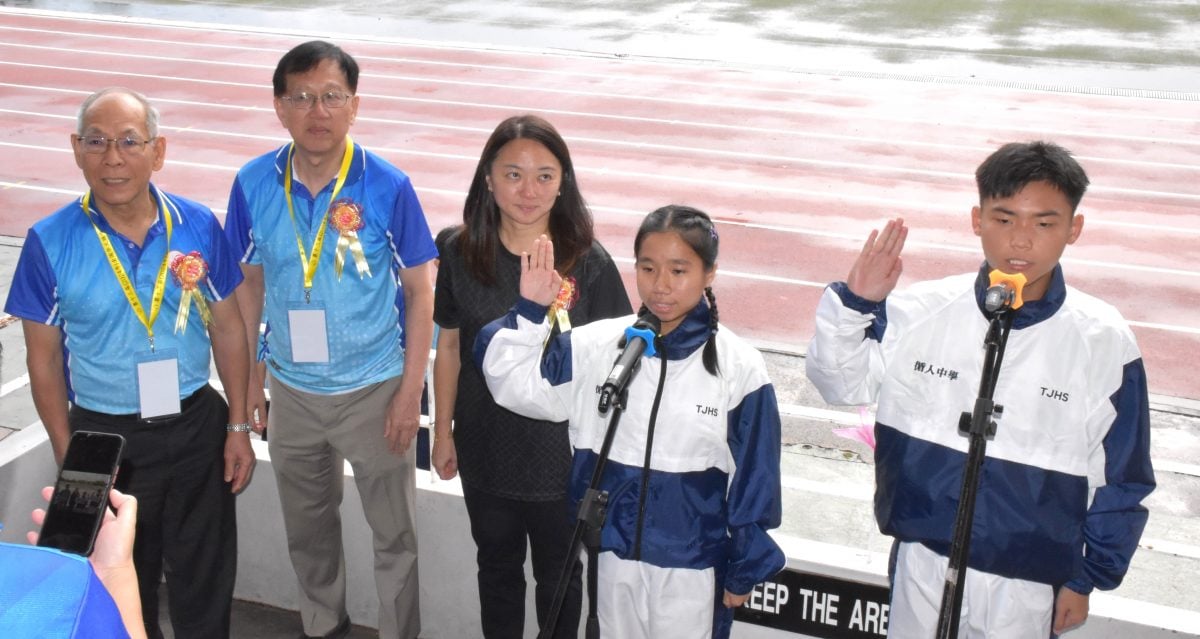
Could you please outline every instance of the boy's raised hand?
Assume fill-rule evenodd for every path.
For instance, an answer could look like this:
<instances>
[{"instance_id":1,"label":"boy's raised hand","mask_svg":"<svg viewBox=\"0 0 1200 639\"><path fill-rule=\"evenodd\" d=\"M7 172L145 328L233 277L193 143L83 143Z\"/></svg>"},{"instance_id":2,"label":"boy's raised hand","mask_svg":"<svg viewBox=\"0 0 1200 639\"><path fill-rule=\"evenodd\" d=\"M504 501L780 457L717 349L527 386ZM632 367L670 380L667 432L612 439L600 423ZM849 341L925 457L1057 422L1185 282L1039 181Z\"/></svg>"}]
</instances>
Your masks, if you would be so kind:
<instances>
[{"instance_id":1,"label":"boy's raised hand","mask_svg":"<svg viewBox=\"0 0 1200 639\"><path fill-rule=\"evenodd\" d=\"M520 296L547 307L555 301L561 287L562 278L554 269L554 256L552 242L546 235L542 235L534 241L532 252L521 254Z\"/></svg>"},{"instance_id":2,"label":"boy's raised hand","mask_svg":"<svg viewBox=\"0 0 1200 639\"><path fill-rule=\"evenodd\" d=\"M902 271L902 262L901 255L908 231L901 217L888 221L882 231L873 230L867 239L846 280L847 285L851 292L868 301L879 302L886 298L895 287Z\"/></svg>"}]
</instances>

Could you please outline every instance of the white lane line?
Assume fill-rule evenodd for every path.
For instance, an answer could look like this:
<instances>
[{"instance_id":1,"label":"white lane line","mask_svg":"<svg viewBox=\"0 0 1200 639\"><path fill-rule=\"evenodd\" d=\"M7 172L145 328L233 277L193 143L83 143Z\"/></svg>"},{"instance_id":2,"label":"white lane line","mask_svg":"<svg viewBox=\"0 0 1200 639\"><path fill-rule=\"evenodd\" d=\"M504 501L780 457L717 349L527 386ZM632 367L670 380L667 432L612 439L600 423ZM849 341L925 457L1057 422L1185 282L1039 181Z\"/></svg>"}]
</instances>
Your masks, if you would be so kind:
<instances>
[{"instance_id":1,"label":"white lane line","mask_svg":"<svg viewBox=\"0 0 1200 639\"><path fill-rule=\"evenodd\" d=\"M711 100L699 100L564 89L542 86L530 86L521 88L524 93L537 92L587 98L600 98L627 101L657 103L720 109L724 111L735 109L763 113L774 113L791 116L843 117L852 112L857 118L892 123L902 123L935 126L943 130L948 127L970 130L983 130L990 134L1003 130L1018 132L1024 135L1042 135L1046 131L1035 126L1001 125L992 122L889 116L879 111L863 112L826 108L782 107L752 103L734 103ZM20 62L0 61L1 65L83 73L114 75L128 77L242 87L262 88L267 85L176 76L139 73L114 69L94 69ZM1059 129L1054 135L1060 139L1070 137L1192 146L1200 146L1200 141L1186 136L1166 137L1126 135L1097 131L1071 131ZM410 82L439 84L489 90L511 91L515 88L511 84L477 82L414 76L378 74L374 77ZM364 94L375 99L391 99L391 96ZM90 52L89 55L102 55L110 52ZM243 65L265 69L261 65ZM164 59L159 57L145 56L154 59Z\"/></svg>"},{"instance_id":2,"label":"white lane line","mask_svg":"<svg viewBox=\"0 0 1200 639\"><path fill-rule=\"evenodd\" d=\"M874 488L873 484L864 484L850 480L832 481L814 481L784 474L781 478L781 484L784 489L793 490L822 495L843 498L863 502L869 502L873 501Z\"/></svg>"},{"instance_id":3,"label":"white lane line","mask_svg":"<svg viewBox=\"0 0 1200 639\"><path fill-rule=\"evenodd\" d=\"M853 413L786 403L780 403L778 407L780 414L784 416L818 420L846 426L857 426L862 424L864 417L857 413ZM869 424L874 419L869 414L866 418Z\"/></svg>"},{"instance_id":4,"label":"white lane line","mask_svg":"<svg viewBox=\"0 0 1200 639\"><path fill-rule=\"evenodd\" d=\"M16 391L29 385L30 381L29 375L25 373L2 385L0 385L0 397L6 396Z\"/></svg>"},{"instance_id":5,"label":"white lane line","mask_svg":"<svg viewBox=\"0 0 1200 639\"><path fill-rule=\"evenodd\" d=\"M843 81L884 82L911 84L915 81L951 81L975 89L1011 93L1085 93L1089 87L1044 86L1008 82L966 81L935 76L853 73L848 74L835 69L754 67L749 69L743 64L718 60L698 60L645 56L625 57L609 53L578 50L537 48L469 42L432 41L398 37L364 36L360 34L338 34L338 39L353 40L376 45L403 46L432 51L472 52L513 56L599 60L609 64L655 65L667 70L683 68L709 68L716 62L718 71L752 72L775 77L780 81L793 80L796 75L831 76ZM251 26L240 26L198 22L86 14L58 11L9 9L9 13L28 14L36 17L87 23L119 23L139 27L240 34L246 33L284 37L311 35L309 31ZM363 55L355 56L363 60L517 71L624 81L644 79L645 73L613 75L605 73L534 69L490 64L461 63L421 58ZM144 41L172 45L185 45L239 51L278 53L278 48L268 48L198 42L194 40L169 40L145 37ZM1136 92L1126 94L1086 93L1091 98L1162 100L1163 96L1194 100L1191 93L1159 91L1152 97ZM126 40L127 36L114 36L94 31L82 32L3 26L3 29L70 36ZM667 82L689 86L743 90L744 84L716 83L670 78ZM842 96L860 96L855 92L817 91L777 87L778 91L807 95ZM1157 120L1156 116L1144 116L1138 113L1117 112L1110 114L1115 118ZM975 52L979 57L996 57L1013 60L1024 56L1000 55L990 52ZM1191 122L1191 117L1165 118L1170 121ZM1075 113L1076 109L1052 109L1064 113Z\"/></svg>"},{"instance_id":6,"label":"white lane line","mask_svg":"<svg viewBox=\"0 0 1200 639\"><path fill-rule=\"evenodd\" d=\"M838 169L848 168L870 172L894 173L957 180L968 186L973 180L971 174L862 163L812 159L734 151L574 136L565 136L569 142L654 150L691 154L750 159L775 163L782 162ZM891 208L907 204L893 198L863 195L855 193L832 193L827 191L726 180L725 185L748 190L764 190L791 195L843 201L860 201ZM485 136L492 130L486 128L387 118L360 116L357 120L393 126L409 126L421 128L433 128L473 133ZM1200 201L1200 193L1169 192L1115 187L1093 186L1089 191L1094 195L1108 193L1146 198L1184 199ZM476 156L425 152L409 148L391 149L384 147L373 147L377 152L385 150L392 153L422 157L434 157L477 162ZM283 139L278 137L209 130L192 127L182 129L163 126L164 130L183 130L193 133L255 139ZM707 178L661 174L661 178L694 184L711 185L712 180ZM74 119L64 114L49 114L0 108L0 112L30 115L36 117L63 119ZM604 168L593 171L597 173L640 178L645 177L645 173ZM225 108L266 112L271 111L263 107L232 107L224 104ZM927 201L906 203L919 210L931 210ZM194 105L201 103L163 99L155 102Z\"/></svg>"},{"instance_id":7,"label":"white lane line","mask_svg":"<svg viewBox=\"0 0 1200 639\"><path fill-rule=\"evenodd\" d=\"M865 235L856 235L851 233L813 230L761 223L719 219L718 223L755 229L773 231L790 232L861 243L865 239ZM1134 229L1153 233L1182 234L1193 234L1200 235L1200 225L1191 227L1103 220L1088 216L1087 223L1088 227L1109 226ZM926 212L941 212L964 213L963 207L932 206L911 201L897 200L894 208L917 208ZM635 214L644 216L645 212L628 209L597 205L589 207L594 210L604 210L622 214ZM905 245L931 247L941 247L946 245L923 243L918 240L908 240ZM960 247L963 252L977 251L979 247Z\"/></svg>"},{"instance_id":8,"label":"white lane line","mask_svg":"<svg viewBox=\"0 0 1200 639\"><path fill-rule=\"evenodd\" d=\"M237 87L258 89L269 88L270 85L259 83L246 83L223 80L215 80L185 76L176 76L145 74L113 69L91 69L27 63L18 63L0 59L0 65L18 67L26 67L36 69L93 74L111 75L136 78L185 82L192 82L200 84Z\"/></svg>"},{"instance_id":9,"label":"white lane line","mask_svg":"<svg viewBox=\"0 0 1200 639\"><path fill-rule=\"evenodd\" d=\"M1064 256L1061 261L1067 264L1078 264L1104 269L1112 269L1200 279L1200 271L1105 261ZM861 242L863 237L855 234L813 230L794 227L776 227L719 220L719 223L825 238L843 240L853 243ZM783 190L792 193L804 193L813 197L848 201L881 200L889 202L891 211L902 205L899 201L884 198L820 192L769 186L740 184L743 189ZM805 286L823 287L827 284L760 274L750 274L722 269L723 275ZM911 247L968 254L978 254L978 246L965 246L909 240L906 244ZM168 160L168 164L235 174L239 167L228 165L175 160ZM0 146L67 154L71 151L64 147L49 147L0 141ZM639 218L646 214L642 211L595 205L591 207L594 211L605 210ZM462 191L421 187L416 187L417 191L458 198L465 196ZM1163 324L1148 324L1144 327L1181 332L1197 332L1197 329ZM378 153L429 155L402 149L392 149L385 147L371 147ZM659 178L707 184L704 180L660 174ZM602 171L598 173L623 175L642 179L645 174L633 172ZM20 183L0 182L6 188L27 188ZM912 203L913 208L930 210L921 203ZM33 190L48 191L47 187L27 187ZM474 163L476 159L460 157ZM584 176L588 171L579 171Z\"/></svg>"},{"instance_id":10,"label":"white lane line","mask_svg":"<svg viewBox=\"0 0 1200 639\"><path fill-rule=\"evenodd\" d=\"M724 276L760 282L767 282L822 289L829 283L723 269L720 273ZM0 180L0 189L19 189L77 197L81 190L17 183ZM1126 319L1131 326L1177 333L1200 334L1200 328L1160 323L1144 322ZM845 234L840 234L796 228L771 227L778 231L810 236L833 237L861 242L861 237ZM1065 263L1089 263L1108 269L1140 270L1154 268L1085 260L1075 260L1064 257L1061 261ZM415 187L418 193L450 197L459 202L466 194L460 191L422 187ZM943 244L921 243L908 240L909 245L919 245L933 249L977 254L978 248L952 246ZM612 207L592 206L593 211L602 209L639 219L645 216L645 212ZM614 262L632 264L633 258L613 254ZM1190 279L1200 277L1200 272L1183 272ZM216 215L224 215L226 210L216 207L211 208ZM829 416L820 418L832 421L840 418ZM0 146L13 146L9 143L0 142ZM718 221L718 224L742 224Z\"/></svg>"},{"instance_id":11,"label":"white lane line","mask_svg":"<svg viewBox=\"0 0 1200 639\"><path fill-rule=\"evenodd\" d=\"M585 118L592 118L676 127L760 133L775 136L791 136L856 143L935 148L951 151L969 151L984 154L992 151L992 147L852 135L767 127L760 127L575 111L548 109L537 106L506 105L494 103L479 103L398 96L372 96L363 92L364 97L368 96L384 100L433 104L440 106L496 109L504 113L525 111ZM1191 171L1200 170L1200 165L1078 155L1078 159L1085 162L1148 168ZM970 181L972 177L970 173L930 171L863 163L846 163L846 166L855 166L873 170L911 172ZM195 107L273 113L272 109L261 106L242 106L156 98L156 103L179 104ZM743 158L834 166L838 163L787 156L742 152L731 152ZM87 91L0 82L0 86L40 91L63 92L87 96ZM70 116L1 108L0 112L49 118L74 118ZM570 137L573 139L601 144L628 144L619 140ZM487 135L490 131L481 127L462 127L458 130ZM189 128L190 131L216 135L241 135L223 131L213 131ZM722 154L730 152L700 148L695 148L696 152L702 154ZM363 121L380 121L380 119L363 116ZM1105 187L1101 185L1091 189L1103 191ZM1148 224L1146 228L1162 228ZM435 126L429 122L424 126Z\"/></svg>"},{"instance_id":12,"label":"white lane line","mask_svg":"<svg viewBox=\"0 0 1200 639\"><path fill-rule=\"evenodd\" d=\"M575 80L582 78L629 84L651 82L658 86L671 86L698 87L706 90L739 91L745 88L744 84L702 81L678 78L667 75L653 76L644 73L620 74L521 67L501 64L456 62L429 58L415 58L400 56L379 56L360 54L355 58L397 65L425 65L437 67L504 72L560 77ZM279 54L277 48L217 44L183 40L167 40L152 38L140 38L138 42L169 45L179 45L255 53ZM834 91L809 88L798 89L780 85L760 88L767 91L804 98L819 97L865 97L865 91ZM77 32L5 26L0 25L0 30L96 39L126 41L127 37L94 32ZM1188 117L1167 117L1123 110L1104 114L1106 118L1151 122L1157 124L1165 122L1191 124L1195 119ZM1023 114L1040 113L1060 115L1077 115L1078 108L1060 108L1040 103L1022 110ZM93 54L97 52L81 49L49 47L24 43L0 43L2 46ZM226 64L266 69L274 67L201 59L146 56L151 59L171 59L208 64ZM755 69L754 75L780 76L776 80L792 79L798 73L774 72ZM976 88L994 91L1012 92L1011 88L983 86ZM365 71L360 78L384 77ZM505 106L506 109L534 110L529 107ZM498 108L493 104L473 104L472 106ZM427 100L432 103L455 104L451 101ZM135 55L105 51L112 55ZM581 56L570 56L590 60L593 56ZM912 98L905 98L904 103L912 102Z\"/></svg>"},{"instance_id":13,"label":"white lane line","mask_svg":"<svg viewBox=\"0 0 1200 639\"><path fill-rule=\"evenodd\" d=\"M1170 460L1162 460L1154 459L1153 464L1155 471L1186 475L1196 477L1200 477L1200 465Z\"/></svg>"},{"instance_id":14,"label":"white lane line","mask_svg":"<svg viewBox=\"0 0 1200 639\"><path fill-rule=\"evenodd\" d=\"M1200 547L1195 545L1159 539L1142 537L1139 542L1138 547L1147 550L1172 555L1179 557L1194 559L1200 559Z\"/></svg>"},{"instance_id":15,"label":"white lane line","mask_svg":"<svg viewBox=\"0 0 1200 639\"><path fill-rule=\"evenodd\" d=\"M1180 332L1200 335L1200 328L1194 328L1177 325L1126 320L1129 325L1143 328L1163 330L1174 332Z\"/></svg>"},{"instance_id":16,"label":"white lane line","mask_svg":"<svg viewBox=\"0 0 1200 639\"><path fill-rule=\"evenodd\" d=\"M548 109L541 106L470 102L360 93L361 96L379 100L430 104L441 106L494 109L506 113L514 111L527 111L568 116L661 125L665 127L701 128L797 137L905 147L911 146L983 153L991 152L992 147L967 145L830 133L792 128L761 127L579 111ZM689 147L662 145L665 149L697 152L701 154L715 153L762 160L836 166L861 167L871 170L893 170L968 180L972 179L971 173L935 171L861 163L841 163L778 155L735 152ZM1079 155L1079 159L1086 162L1193 171L1200 169L1200 165ZM156 102L207 108L273 113L272 109L264 106L208 103L191 101L156 98ZM91 93L86 91L0 82L1 86L39 91L62 92L83 95ZM574 139L600 144L629 144L612 138L575 138ZM452 126L454 129L487 135L491 130L483 127ZM46 117L58 117L52 114L2 109L6 112ZM395 122L377 118L363 117L365 121ZM1093 187L1092 192L1106 188L1101 185ZM414 123L421 126L437 126L431 123ZM267 84L256 88L267 89ZM247 86L237 82L236 86Z\"/></svg>"},{"instance_id":17,"label":"white lane line","mask_svg":"<svg viewBox=\"0 0 1200 639\"><path fill-rule=\"evenodd\" d=\"M856 201L885 206L890 210L901 208L925 211L957 212L961 207L932 206L926 201L910 201L853 193L824 191L766 184L726 181L722 185L738 187L748 190L767 190L834 201ZM278 144L284 144L288 139L280 135L261 135L186 127L160 126L163 131L183 131L194 134L263 140ZM456 160L474 164L478 159L473 155L429 152L411 149L373 146L372 150L384 154ZM853 234L815 231L764 224L721 220L726 223L756 229L801 233L841 240L861 241L861 237ZM1200 226L1195 228L1124 222L1109 222L1089 219L1089 225L1111 225L1148 231L1190 234L1200 234ZM591 169L580 165L579 174L611 175L639 179L647 176L642 172L607 169ZM1191 276L1200 275L1198 271L1130 265L1117 266L1157 273ZM0 146L63 153L69 153L68 148L0 141ZM239 167L168 159L170 164L235 172ZM908 243L913 246L969 252L976 252L978 247L954 247L942 244L924 243L915 240ZM0 108L0 112L66 120L75 120L73 116L39 113ZM700 184L711 184L710 180L659 173L656 178ZM593 210L607 210L624 214L645 215L640 211L594 205ZM1080 260L1076 262L1099 266L1113 266L1108 262ZM463 196L463 192L438 190L453 196ZM1181 195L1172 193L1158 193L1168 197Z\"/></svg>"}]
</instances>

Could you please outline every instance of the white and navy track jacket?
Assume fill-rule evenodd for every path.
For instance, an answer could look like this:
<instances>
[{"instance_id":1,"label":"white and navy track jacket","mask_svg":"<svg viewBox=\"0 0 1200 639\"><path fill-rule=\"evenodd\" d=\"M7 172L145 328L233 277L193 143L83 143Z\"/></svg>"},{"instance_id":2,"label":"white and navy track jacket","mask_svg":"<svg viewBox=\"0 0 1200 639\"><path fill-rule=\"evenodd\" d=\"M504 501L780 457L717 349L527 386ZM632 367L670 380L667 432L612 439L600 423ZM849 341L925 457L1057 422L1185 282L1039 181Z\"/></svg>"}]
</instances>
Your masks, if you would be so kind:
<instances>
[{"instance_id":1,"label":"white and navy track jacket","mask_svg":"<svg viewBox=\"0 0 1200 639\"><path fill-rule=\"evenodd\" d=\"M1004 407L981 474L968 566L989 573L1070 588L1081 593L1117 587L1124 576L1148 517L1141 501L1155 486L1149 451L1150 430L1145 372L1133 335L1116 308L1064 284L1061 267L1055 267L1046 296L1017 309L993 398ZM840 281L826 289L818 307L816 335L807 352L807 373L828 403L865 404L877 401L875 514L881 531L902 541L917 542L948 556L968 441L958 430L960 414L971 411L979 392L988 322L981 305L988 281L986 263L979 273L920 283L875 304L857 297Z\"/></svg>"},{"instance_id":2,"label":"white and navy track jacket","mask_svg":"<svg viewBox=\"0 0 1200 639\"><path fill-rule=\"evenodd\" d=\"M627 407L620 420L600 488L609 492L607 519L601 532L601 548L623 558L671 568L715 569L716 584L740 595L781 570L785 556L766 531L781 524L780 421L775 394L760 354L721 326L716 335L720 375L709 375L702 363L702 347L710 335L708 305L702 301L673 332L657 340L659 352L653 357L642 357L640 369L629 384ZM496 402L512 411L552 422L568 420L574 455L570 491L572 501L578 503L589 483L611 417L598 411L599 392L620 350L619 342L635 316L596 321L559 335L541 354L548 333L547 308L522 298L507 315L483 328L476 341L474 354ZM656 415L652 412L664 365L667 373ZM647 452L652 422L653 437Z\"/></svg>"}]
</instances>

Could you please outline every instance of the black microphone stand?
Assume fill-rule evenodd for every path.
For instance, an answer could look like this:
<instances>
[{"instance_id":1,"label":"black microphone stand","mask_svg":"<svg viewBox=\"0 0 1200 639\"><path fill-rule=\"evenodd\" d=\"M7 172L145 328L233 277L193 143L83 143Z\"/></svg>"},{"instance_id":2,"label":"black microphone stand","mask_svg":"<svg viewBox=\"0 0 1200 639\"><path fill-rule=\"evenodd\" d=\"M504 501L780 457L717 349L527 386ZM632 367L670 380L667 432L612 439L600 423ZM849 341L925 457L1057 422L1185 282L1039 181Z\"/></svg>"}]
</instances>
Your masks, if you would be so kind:
<instances>
[{"instance_id":1,"label":"black microphone stand","mask_svg":"<svg viewBox=\"0 0 1200 639\"><path fill-rule=\"evenodd\" d=\"M601 531L607 514L608 492L599 489L620 418L627 404L629 383L640 368L641 355L629 365L629 372L622 380L610 386L607 382L599 400L598 410L602 415L611 407L613 411L587 489L580 502L570 548L562 568L552 604L544 624L538 635L538 639L551 639L557 627L561 611L582 545L586 544L588 551L588 584L589 612L585 627L585 639L600 639L597 599L598 591L598 557L601 544ZM660 327L659 319L644 310L638 321L626 333L626 340L641 338L647 341L647 355L653 356L659 343L656 335ZM666 368L664 355L660 385L655 401L656 412Z\"/></svg>"},{"instance_id":2,"label":"black microphone stand","mask_svg":"<svg viewBox=\"0 0 1200 639\"><path fill-rule=\"evenodd\" d=\"M588 550L588 588L589 610L585 628L585 639L599 639L600 631L596 601L598 586L598 558L601 539L601 532L607 512L608 492L599 490L600 484L620 418L625 407L628 396L628 388L622 388L612 401L612 415L587 489L580 503L569 552L562 568L551 608L537 639L549 639L553 636L581 547L585 542Z\"/></svg>"},{"instance_id":3,"label":"black microphone stand","mask_svg":"<svg viewBox=\"0 0 1200 639\"><path fill-rule=\"evenodd\" d=\"M979 392L972 413L964 412L960 418L959 432L969 438L968 456L964 468L961 491L955 518L955 525L936 631L935 639L953 639L957 637L964 591L966 566L968 557L980 474L986 455L987 440L995 437L996 425L991 417L1003 414L1003 407L994 403L993 396L1012 322L1014 311L1006 306L992 315L984 342L986 350Z\"/></svg>"}]
</instances>

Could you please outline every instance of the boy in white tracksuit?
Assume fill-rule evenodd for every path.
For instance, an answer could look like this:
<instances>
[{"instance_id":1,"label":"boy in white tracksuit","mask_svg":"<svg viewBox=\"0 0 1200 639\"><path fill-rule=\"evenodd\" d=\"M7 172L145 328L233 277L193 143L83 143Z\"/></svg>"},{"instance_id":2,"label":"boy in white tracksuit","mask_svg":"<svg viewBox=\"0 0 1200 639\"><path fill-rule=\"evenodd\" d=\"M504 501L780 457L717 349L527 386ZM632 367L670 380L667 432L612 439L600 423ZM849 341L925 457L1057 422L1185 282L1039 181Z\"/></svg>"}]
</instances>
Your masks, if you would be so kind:
<instances>
[{"instance_id":1,"label":"boy in white tracksuit","mask_svg":"<svg viewBox=\"0 0 1200 639\"><path fill-rule=\"evenodd\" d=\"M776 574L784 565L784 555L766 532L780 523L780 426L776 399L760 354L716 322L715 301L708 286L715 272L717 236L707 215L685 207L666 207L648 216L636 241L639 293L647 310L663 320L654 357L644 357L628 388L628 404L619 424L600 488L609 492L608 513L601 535L598 614L605 637L728 637L733 607L743 603L754 585ZM599 321L576 327L542 347L549 332L546 307L558 289L551 254L528 256L522 273L522 298L508 315L484 328L476 342L476 355L495 400L511 410L547 421L569 420L574 457L570 494L576 504L587 487L610 419L597 408L599 392L635 316Z\"/></svg>"},{"instance_id":2,"label":"boy in white tracksuit","mask_svg":"<svg viewBox=\"0 0 1200 639\"><path fill-rule=\"evenodd\" d=\"M936 627L968 441L958 433L959 415L972 409L979 388L988 318L983 303L991 269L1026 278L993 397L1004 408L994 440L989 442L976 504L960 631L963 637L1046 637L1084 622L1092 588L1114 589L1123 578L1148 516L1140 502L1155 486L1150 460L1147 386L1142 361L1131 331L1114 307L1066 285L1058 262L1065 247L1079 237L1084 218L1075 211L1089 180L1066 150L1049 143L1007 144L987 159L976 172L981 201L971 214L987 260L979 272L919 284L892 293L900 272L900 254L907 232L902 220L890 221L881 233L872 233L846 281L830 285L818 306L816 335L808 348L807 373L828 402L843 404L877 403L875 513L881 531L897 538L888 636L928 638Z\"/></svg>"}]
</instances>

